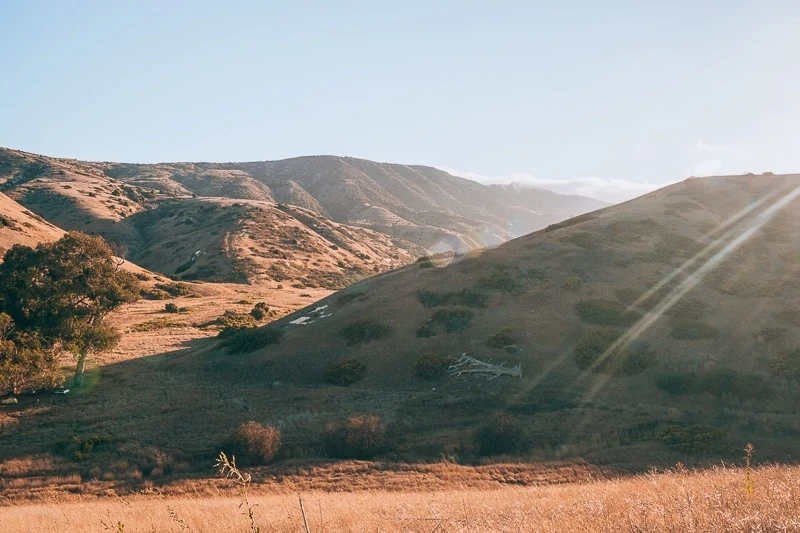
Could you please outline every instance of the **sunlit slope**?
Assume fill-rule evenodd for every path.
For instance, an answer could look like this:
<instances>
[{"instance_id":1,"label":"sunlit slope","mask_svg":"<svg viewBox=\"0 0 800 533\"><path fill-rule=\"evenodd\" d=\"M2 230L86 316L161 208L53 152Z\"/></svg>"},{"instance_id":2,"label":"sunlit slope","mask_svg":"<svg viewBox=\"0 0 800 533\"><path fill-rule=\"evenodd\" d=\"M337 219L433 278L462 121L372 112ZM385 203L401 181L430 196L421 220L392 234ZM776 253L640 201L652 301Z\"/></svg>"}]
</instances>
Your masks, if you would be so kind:
<instances>
[{"instance_id":1,"label":"sunlit slope","mask_svg":"<svg viewBox=\"0 0 800 533\"><path fill-rule=\"evenodd\" d=\"M0 192L0 258L12 245L21 244L29 246L34 246L40 242L56 240L63 234L62 230L54 226L15 202L4 194Z\"/></svg>"},{"instance_id":2,"label":"sunlit slope","mask_svg":"<svg viewBox=\"0 0 800 533\"><path fill-rule=\"evenodd\" d=\"M363 379L350 386L355 395L386 393L347 406L353 411L375 411L390 419L407 421L408 431L435 449L484 420L505 412L517 416L531 430L540 449L568 445L585 453L613 453L617 445L636 436L637 447L662 446L657 434L668 424L713 426L726 433L724 444L757 440L770 450L794 450L800 425L794 408L800 399L798 349L800 345L800 202L797 198L800 176L751 176L690 179L629 202L571 220L486 251L459 258L446 266L418 263L363 282L314 306L329 306L319 312L302 311L273 326L285 331L280 343L235 362L252 371L251 380L280 380L293 383L323 383L325 371L333 363L352 357L367 366ZM481 360L521 366L523 378L444 377L431 383L415 377L415 363L425 354L457 357L464 353ZM354 324L382 338L358 342L358 333L345 333ZM310 317L303 326L290 323L302 316Z\"/></svg>"}]
</instances>

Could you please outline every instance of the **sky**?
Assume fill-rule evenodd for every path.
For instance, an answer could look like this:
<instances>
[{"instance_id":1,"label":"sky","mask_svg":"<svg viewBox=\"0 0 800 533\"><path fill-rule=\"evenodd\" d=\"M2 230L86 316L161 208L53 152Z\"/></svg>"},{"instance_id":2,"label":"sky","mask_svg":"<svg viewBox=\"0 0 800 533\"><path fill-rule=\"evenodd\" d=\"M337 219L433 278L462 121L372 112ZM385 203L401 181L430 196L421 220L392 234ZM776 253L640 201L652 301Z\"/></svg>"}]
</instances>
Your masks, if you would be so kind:
<instances>
[{"instance_id":1,"label":"sky","mask_svg":"<svg viewBox=\"0 0 800 533\"><path fill-rule=\"evenodd\" d=\"M752 172L800 172L800 3L796 1L533 1L273 2L0 0L0 146L59 157L126 162L274 160L304 155L331 154L388 162L430 165L483 182L520 182L617 201L687 177Z\"/></svg>"}]
</instances>

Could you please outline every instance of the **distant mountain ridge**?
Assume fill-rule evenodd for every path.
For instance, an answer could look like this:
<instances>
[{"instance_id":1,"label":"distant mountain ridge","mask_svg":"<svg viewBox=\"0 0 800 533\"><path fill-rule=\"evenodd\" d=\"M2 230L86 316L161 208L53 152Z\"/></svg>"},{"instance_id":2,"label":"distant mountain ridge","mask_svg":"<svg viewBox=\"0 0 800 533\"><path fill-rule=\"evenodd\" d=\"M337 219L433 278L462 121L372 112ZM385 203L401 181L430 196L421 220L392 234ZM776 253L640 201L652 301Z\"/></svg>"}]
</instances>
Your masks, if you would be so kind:
<instances>
[{"instance_id":1,"label":"distant mountain ridge","mask_svg":"<svg viewBox=\"0 0 800 533\"><path fill-rule=\"evenodd\" d=\"M345 272L377 272L409 262L426 251L466 250L496 245L567 218L608 205L590 198L563 195L536 189L484 185L431 167L383 163L339 156L311 156L275 161L235 163L178 163L136 164L59 159L0 148L0 190L36 213L65 230L84 230L98 233L127 246L133 259L152 269L170 274L191 259L188 248L166 262L147 254L164 243L152 241L151 236L169 234L141 225L142 219L153 220L146 212L162 210L169 203L169 213L192 213L193 227L170 223L170 227L180 235L203 230L209 201L245 213L231 200L248 201L249 209L268 210L272 216L250 216L249 234L261 236L278 232L277 226L287 224L286 213L303 218L312 225L306 228L308 235L316 233L314 224L325 225L325 220L354 229L349 233L366 247L353 252L353 258L335 257L344 280L353 277ZM231 227L213 228L221 235L215 248L225 255L280 258L284 246L292 247L294 238L270 243L271 251L224 241L224 235L240 232L243 222L230 220ZM214 280L213 268L183 274ZM247 280L262 274L277 281L277 277L248 268ZM319 254L338 243L326 241L316 248ZM198 200L206 198L206 206L198 212ZM355 227L373 231L356 236ZM217 271L231 273L235 267L220 267ZM195 241L208 242L207 232Z\"/></svg>"}]
</instances>

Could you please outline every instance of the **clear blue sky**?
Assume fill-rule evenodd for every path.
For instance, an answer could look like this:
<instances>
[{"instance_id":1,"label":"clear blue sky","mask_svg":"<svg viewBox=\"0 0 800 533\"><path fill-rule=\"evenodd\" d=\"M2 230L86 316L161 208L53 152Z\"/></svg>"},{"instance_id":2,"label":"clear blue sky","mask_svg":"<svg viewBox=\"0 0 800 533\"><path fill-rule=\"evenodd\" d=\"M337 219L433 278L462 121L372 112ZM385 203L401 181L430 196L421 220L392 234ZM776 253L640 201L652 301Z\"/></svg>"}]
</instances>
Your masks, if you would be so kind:
<instances>
[{"instance_id":1,"label":"clear blue sky","mask_svg":"<svg viewBox=\"0 0 800 533\"><path fill-rule=\"evenodd\" d=\"M695 174L753 171L800 172L800 1L458 2L237 2L0 0L0 145L54 156L135 162L190 160L227 161L276 159L313 154L348 155L382 161L425 164L496 179L575 180L662 183Z\"/></svg>"}]
</instances>

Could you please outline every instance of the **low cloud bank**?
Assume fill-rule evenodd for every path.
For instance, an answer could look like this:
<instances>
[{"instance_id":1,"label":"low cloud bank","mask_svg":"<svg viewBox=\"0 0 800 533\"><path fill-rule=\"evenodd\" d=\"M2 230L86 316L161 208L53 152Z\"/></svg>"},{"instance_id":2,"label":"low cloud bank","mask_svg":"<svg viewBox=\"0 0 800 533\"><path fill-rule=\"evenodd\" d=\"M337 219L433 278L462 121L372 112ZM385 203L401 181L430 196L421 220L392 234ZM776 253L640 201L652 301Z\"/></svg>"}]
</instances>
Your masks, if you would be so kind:
<instances>
[{"instance_id":1,"label":"low cloud bank","mask_svg":"<svg viewBox=\"0 0 800 533\"><path fill-rule=\"evenodd\" d=\"M535 187L548 190L562 194L571 194L592 197L599 200L614 203L625 201L668 185L668 183L644 183L618 179L606 179L594 177L590 177L567 180L546 179L523 173L504 176L488 176L470 172L465 172L439 167L449 173L485 184L504 184L515 183L525 186Z\"/></svg>"}]
</instances>

